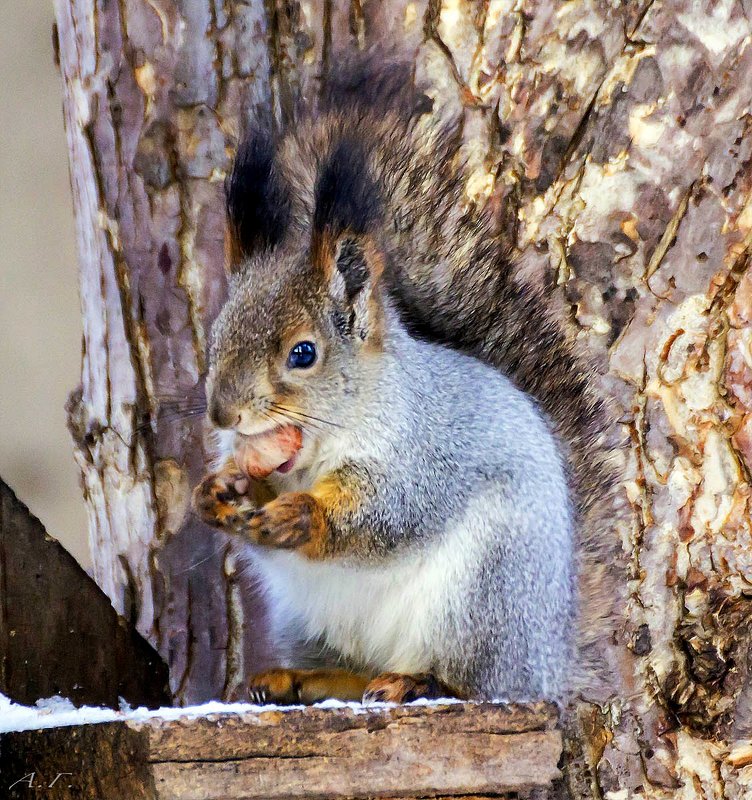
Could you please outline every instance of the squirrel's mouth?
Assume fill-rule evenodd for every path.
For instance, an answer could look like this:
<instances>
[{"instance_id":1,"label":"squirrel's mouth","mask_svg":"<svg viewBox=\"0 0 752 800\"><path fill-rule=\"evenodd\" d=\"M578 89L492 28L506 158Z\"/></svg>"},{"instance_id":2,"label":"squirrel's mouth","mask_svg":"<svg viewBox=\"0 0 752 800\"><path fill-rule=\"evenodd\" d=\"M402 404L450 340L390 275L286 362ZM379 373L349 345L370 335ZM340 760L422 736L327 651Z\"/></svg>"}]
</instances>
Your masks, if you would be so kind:
<instances>
[{"instance_id":1,"label":"squirrel's mouth","mask_svg":"<svg viewBox=\"0 0 752 800\"><path fill-rule=\"evenodd\" d=\"M298 456L296 452L292 457L282 464L277 467L276 471L284 474L290 472L294 466Z\"/></svg>"},{"instance_id":2,"label":"squirrel's mouth","mask_svg":"<svg viewBox=\"0 0 752 800\"><path fill-rule=\"evenodd\" d=\"M283 473L289 472L294 466L303 443L302 428L291 424L283 424L266 431L250 435L237 434L234 444L234 454L237 465L249 477L260 479L267 477L276 471Z\"/></svg>"}]
</instances>

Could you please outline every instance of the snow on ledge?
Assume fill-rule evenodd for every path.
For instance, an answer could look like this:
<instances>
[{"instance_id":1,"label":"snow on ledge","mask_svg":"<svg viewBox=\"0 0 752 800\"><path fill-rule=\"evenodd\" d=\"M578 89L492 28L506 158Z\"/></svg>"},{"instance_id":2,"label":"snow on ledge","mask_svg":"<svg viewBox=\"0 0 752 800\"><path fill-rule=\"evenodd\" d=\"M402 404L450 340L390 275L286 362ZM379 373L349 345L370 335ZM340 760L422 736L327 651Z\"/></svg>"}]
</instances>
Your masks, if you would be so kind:
<instances>
[{"instance_id":1,"label":"snow on ledge","mask_svg":"<svg viewBox=\"0 0 752 800\"><path fill-rule=\"evenodd\" d=\"M175 720L181 718L206 716L214 714L236 714L299 710L305 706L256 705L247 703L225 703L213 701L198 705L182 707L165 707L153 710L142 707L133 709L121 701L121 710L114 710L109 708L85 706L77 708L68 700L60 696L38 700L34 706L25 706L14 703L4 695L0 693L0 733L56 727L118 721L142 722L151 719ZM392 703L372 703L365 707L362 703L327 700L313 706L320 709L348 708L357 713L394 707ZM429 705L445 705L465 702L452 698L435 700L419 699L410 704L414 706Z\"/></svg>"}]
</instances>

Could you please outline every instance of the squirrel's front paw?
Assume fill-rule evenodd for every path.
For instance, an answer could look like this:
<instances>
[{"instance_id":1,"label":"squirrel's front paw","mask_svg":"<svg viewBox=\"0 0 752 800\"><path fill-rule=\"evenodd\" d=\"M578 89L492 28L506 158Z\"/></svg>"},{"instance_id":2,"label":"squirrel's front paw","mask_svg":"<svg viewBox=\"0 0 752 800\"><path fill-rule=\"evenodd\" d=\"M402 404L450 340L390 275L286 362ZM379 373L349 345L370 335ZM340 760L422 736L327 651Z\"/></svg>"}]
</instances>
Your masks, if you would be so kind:
<instances>
[{"instance_id":1,"label":"squirrel's front paw","mask_svg":"<svg viewBox=\"0 0 752 800\"><path fill-rule=\"evenodd\" d=\"M259 508L251 493L252 481L239 471L223 470L203 479L193 492L193 507L200 518L210 526L236 533L241 531Z\"/></svg>"},{"instance_id":2,"label":"squirrel's front paw","mask_svg":"<svg viewBox=\"0 0 752 800\"><path fill-rule=\"evenodd\" d=\"M281 495L261 508L249 521L249 534L252 540L258 544L270 547L286 549L297 549L302 548L312 556L324 541L326 526L324 514L318 502L312 495L302 492L289 492Z\"/></svg>"}]
</instances>

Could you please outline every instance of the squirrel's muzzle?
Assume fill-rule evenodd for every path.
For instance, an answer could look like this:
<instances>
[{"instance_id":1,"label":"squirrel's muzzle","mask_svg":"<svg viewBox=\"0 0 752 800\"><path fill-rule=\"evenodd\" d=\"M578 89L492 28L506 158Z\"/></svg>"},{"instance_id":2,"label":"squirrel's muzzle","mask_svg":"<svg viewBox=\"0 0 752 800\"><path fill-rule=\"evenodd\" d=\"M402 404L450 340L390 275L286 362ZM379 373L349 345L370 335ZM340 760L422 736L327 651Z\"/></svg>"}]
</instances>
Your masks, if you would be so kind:
<instances>
[{"instance_id":1,"label":"squirrel's muzzle","mask_svg":"<svg viewBox=\"0 0 752 800\"><path fill-rule=\"evenodd\" d=\"M208 411L211 422L218 428L227 429L235 428L241 422L241 417L240 410L235 404L224 402L215 395L211 397Z\"/></svg>"}]
</instances>

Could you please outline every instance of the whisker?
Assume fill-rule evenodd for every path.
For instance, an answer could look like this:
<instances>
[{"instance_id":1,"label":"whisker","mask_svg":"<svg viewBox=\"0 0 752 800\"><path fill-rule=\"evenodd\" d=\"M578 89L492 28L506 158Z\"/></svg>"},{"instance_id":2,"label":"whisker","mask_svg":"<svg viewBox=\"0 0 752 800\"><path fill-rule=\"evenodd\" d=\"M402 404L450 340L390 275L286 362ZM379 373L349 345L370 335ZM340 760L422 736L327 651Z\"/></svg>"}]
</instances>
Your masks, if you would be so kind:
<instances>
[{"instance_id":1,"label":"whisker","mask_svg":"<svg viewBox=\"0 0 752 800\"><path fill-rule=\"evenodd\" d=\"M154 397L155 404L160 405L172 404L174 403L181 404L185 403L192 404L201 404L206 405L207 401L203 391L200 392L193 391L182 394L167 394L157 393Z\"/></svg>"},{"instance_id":2,"label":"whisker","mask_svg":"<svg viewBox=\"0 0 752 800\"><path fill-rule=\"evenodd\" d=\"M194 569L210 560L219 554L221 550L228 546L228 542L222 542L214 551L204 558L197 561L189 565L183 569L173 574L176 575L181 575L193 570Z\"/></svg>"},{"instance_id":3,"label":"whisker","mask_svg":"<svg viewBox=\"0 0 752 800\"><path fill-rule=\"evenodd\" d=\"M169 418L187 416L193 416L205 414L205 409L199 408L189 408L187 409L177 409L161 411L156 412L155 420L158 422L164 419Z\"/></svg>"},{"instance_id":4,"label":"whisker","mask_svg":"<svg viewBox=\"0 0 752 800\"><path fill-rule=\"evenodd\" d=\"M154 399L158 401L163 400L182 400L186 399L203 400L204 399L204 391L202 387L201 390L193 389L178 393L172 393L157 391L154 396Z\"/></svg>"},{"instance_id":5,"label":"whisker","mask_svg":"<svg viewBox=\"0 0 752 800\"><path fill-rule=\"evenodd\" d=\"M205 399L191 398L159 398L156 403L157 407L185 407L201 407L206 408L207 404Z\"/></svg>"},{"instance_id":6,"label":"whisker","mask_svg":"<svg viewBox=\"0 0 752 800\"><path fill-rule=\"evenodd\" d=\"M310 426L310 424L302 420L296 419L280 411L274 409L270 409L269 412L262 412L265 417L276 423L281 419L295 424L311 435L314 436L321 429L315 429ZM271 416L272 414L277 416Z\"/></svg>"},{"instance_id":7,"label":"whisker","mask_svg":"<svg viewBox=\"0 0 752 800\"><path fill-rule=\"evenodd\" d=\"M297 409L281 405L282 404L272 403L271 405L276 408L288 413L295 414L295 415L327 425L340 428L344 428L343 425L321 418L307 414Z\"/></svg>"},{"instance_id":8,"label":"whisker","mask_svg":"<svg viewBox=\"0 0 752 800\"><path fill-rule=\"evenodd\" d=\"M272 409L272 413L274 413L279 417L295 424L307 430L323 430L323 427L313 422L293 416L292 412L288 412L277 409Z\"/></svg>"},{"instance_id":9,"label":"whisker","mask_svg":"<svg viewBox=\"0 0 752 800\"><path fill-rule=\"evenodd\" d=\"M312 415L307 414L297 409L287 408L289 407L283 407L287 412L327 425L340 428L344 428L344 426L338 423L322 418Z\"/></svg>"},{"instance_id":10,"label":"whisker","mask_svg":"<svg viewBox=\"0 0 752 800\"><path fill-rule=\"evenodd\" d=\"M269 413L265 411L261 411L262 416L266 419L272 422L277 423L277 420Z\"/></svg>"},{"instance_id":11,"label":"whisker","mask_svg":"<svg viewBox=\"0 0 752 800\"><path fill-rule=\"evenodd\" d=\"M188 419L203 416L205 413L205 409L195 408L197 409L177 410L158 412L155 417L144 422L134 428L135 431L139 433L153 428L163 422L172 423L184 419Z\"/></svg>"},{"instance_id":12,"label":"whisker","mask_svg":"<svg viewBox=\"0 0 752 800\"><path fill-rule=\"evenodd\" d=\"M192 406L194 407L174 408L158 408L154 414L155 418L160 419L167 416L170 416L186 414L195 414L206 413L206 408L198 406Z\"/></svg>"}]
</instances>

